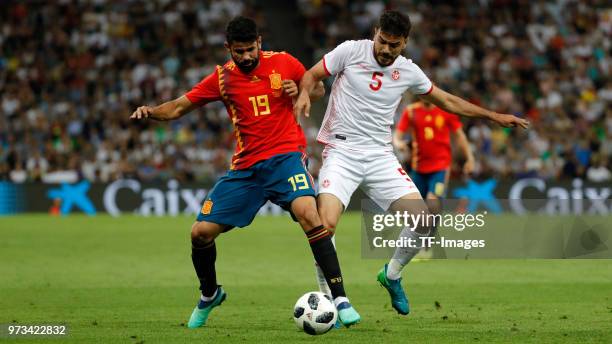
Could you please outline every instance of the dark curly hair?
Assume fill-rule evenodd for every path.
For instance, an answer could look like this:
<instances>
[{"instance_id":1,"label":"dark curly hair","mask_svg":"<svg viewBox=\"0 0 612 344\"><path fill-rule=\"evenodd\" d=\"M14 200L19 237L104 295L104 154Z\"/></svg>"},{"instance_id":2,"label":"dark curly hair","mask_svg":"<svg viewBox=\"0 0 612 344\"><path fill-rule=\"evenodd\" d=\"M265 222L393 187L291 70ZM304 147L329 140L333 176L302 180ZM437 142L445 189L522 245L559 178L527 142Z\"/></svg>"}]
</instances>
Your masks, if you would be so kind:
<instances>
[{"instance_id":1,"label":"dark curly hair","mask_svg":"<svg viewBox=\"0 0 612 344\"><path fill-rule=\"evenodd\" d=\"M408 37L411 29L411 23L409 17L397 11L385 11L381 16L379 20L379 27L382 32L396 36Z\"/></svg>"},{"instance_id":2,"label":"dark curly hair","mask_svg":"<svg viewBox=\"0 0 612 344\"><path fill-rule=\"evenodd\" d=\"M256 24L252 19L245 17L241 16L237 16L231 20L228 24L226 28L226 41L231 44L233 42L240 42L242 43L255 41L259 35Z\"/></svg>"}]
</instances>

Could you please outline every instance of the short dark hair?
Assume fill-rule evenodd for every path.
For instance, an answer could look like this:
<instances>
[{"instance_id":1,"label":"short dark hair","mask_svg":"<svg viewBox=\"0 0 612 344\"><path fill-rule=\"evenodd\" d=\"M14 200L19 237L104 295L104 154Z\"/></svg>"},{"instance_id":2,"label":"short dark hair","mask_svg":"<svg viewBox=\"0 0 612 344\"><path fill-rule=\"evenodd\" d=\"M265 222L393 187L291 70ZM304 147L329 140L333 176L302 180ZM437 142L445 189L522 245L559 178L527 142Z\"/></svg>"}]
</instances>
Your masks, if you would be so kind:
<instances>
[{"instance_id":1,"label":"short dark hair","mask_svg":"<svg viewBox=\"0 0 612 344\"><path fill-rule=\"evenodd\" d=\"M252 19L245 17L241 16L237 16L231 20L228 24L226 28L226 40L228 43L237 42L252 42L256 40L259 35L256 24Z\"/></svg>"},{"instance_id":2,"label":"short dark hair","mask_svg":"<svg viewBox=\"0 0 612 344\"><path fill-rule=\"evenodd\" d=\"M379 27L382 32L396 36L408 37L411 29L411 23L409 17L397 11L385 11L381 16L379 20Z\"/></svg>"}]
</instances>

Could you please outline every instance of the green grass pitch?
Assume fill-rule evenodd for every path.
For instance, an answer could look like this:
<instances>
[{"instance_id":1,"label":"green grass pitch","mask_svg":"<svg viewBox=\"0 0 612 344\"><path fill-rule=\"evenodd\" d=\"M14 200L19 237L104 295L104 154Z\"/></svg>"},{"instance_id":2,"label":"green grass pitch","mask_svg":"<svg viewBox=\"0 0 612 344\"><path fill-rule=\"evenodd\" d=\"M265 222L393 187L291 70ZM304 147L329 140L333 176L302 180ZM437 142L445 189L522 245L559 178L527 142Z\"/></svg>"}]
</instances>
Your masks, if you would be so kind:
<instances>
[{"instance_id":1,"label":"green grass pitch","mask_svg":"<svg viewBox=\"0 0 612 344\"><path fill-rule=\"evenodd\" d=\"M63 338L0 338L0 342L139 343L289 343L318 341L324 343L480 343L503 342L538 343L612 343L612 260L441 260L413 263L404 272L404 283L411 301L412 313L407 317L398 316L390 307L387 293L375 283L376 273L385 261L362 259L360 251L360 216L355 213L345 215L338 229L337 244L348 295L362 316L362 323L349 329L334 330L316 339L297 330L292 319L293 303L305 292L317 289L310 250L303 232L287 217L258 217L250 227L233 231L218 238L218 279L228 293L228 300L213 312L206 327L195 330L186 329L185 324L198 297L197 282L191 265L189 234L192 218L91 217L79 216L52 218L45 215L32 215L0 218L0 324L64 323L69 325L70 334Z\"/></svg>"}]
</instances>

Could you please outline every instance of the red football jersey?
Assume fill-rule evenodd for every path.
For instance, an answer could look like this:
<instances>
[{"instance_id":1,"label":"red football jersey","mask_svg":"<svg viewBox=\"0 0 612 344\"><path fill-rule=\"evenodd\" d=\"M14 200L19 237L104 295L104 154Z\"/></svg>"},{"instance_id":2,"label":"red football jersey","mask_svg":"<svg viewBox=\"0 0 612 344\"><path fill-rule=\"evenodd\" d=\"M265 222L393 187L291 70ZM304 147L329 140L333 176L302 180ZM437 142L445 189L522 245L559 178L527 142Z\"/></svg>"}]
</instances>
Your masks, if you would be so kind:
<instances>
[{"instance_id":1,"label":"red football jersey","mask_svg":"<svg viewBox=\"0 0 612 344\"><path fill-rule=\"evenodd\" d=\"M259 65L248 74L243 73L230 59L224 66L217 66L216 70L195 86L185 95L191 102L200 106L218 100L224 103L233 124L237 143L235 153L232 159L231 169L245 169L258 162L279 154L305 151L306 140L302 129L294 117L292 98L284 93L282 87L282 80L291 79L298 85L305 71L304 66L294 57L284 52L275 52L261 51L259 61Z\"/></svg>"},{"instance_id":2,"label":"red football jersey","mask_svg":"<svg viewBox=\"0 0 612 344\"><path fill-rule=\"evenodd\" d=\"M412 169L420 173L429 173L446 169L450 166L452 158L450 142L450 133L455 132L462 127L461 123L458 116L448 113L435 106L427 107L422 102L417 102L406 107L397 126L397 130L401 132L405 132L411 129L412 138L412 159L411 163Z\"/></svg>"}]
</instances>

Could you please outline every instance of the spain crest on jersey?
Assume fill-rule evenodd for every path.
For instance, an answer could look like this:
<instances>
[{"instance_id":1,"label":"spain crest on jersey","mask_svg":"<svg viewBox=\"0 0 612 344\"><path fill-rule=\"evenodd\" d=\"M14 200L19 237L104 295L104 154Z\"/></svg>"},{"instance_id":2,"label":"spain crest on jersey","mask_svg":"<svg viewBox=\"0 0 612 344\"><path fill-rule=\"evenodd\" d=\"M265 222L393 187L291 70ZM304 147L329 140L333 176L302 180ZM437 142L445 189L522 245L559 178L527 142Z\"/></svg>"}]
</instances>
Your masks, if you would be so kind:
<instances>
[{"instance_id":1,"label":"spain crest on jersey","mask_svg":"<svg viewBox=\"0 0 612 344\"><path fill-rule=\"evenodd\" d=\"M282 81L281 74L277 73L273 70L273 71L269 76L270 81L270 85L271 89L276 90L277 90L281 89L282 85Z\"/></svg>"},{"instance_id":2,"label":"spain crest on jersey","mask_svg":"<svg viewBox=\"0 0 612 344\"><path fill-rule=\"evenodd\" d=\"M203 205L201 211L201 212L203 215L207 215L211 213L213 205L213 204L212 200L206 200Z\"/></svg>"}]
</instances>

